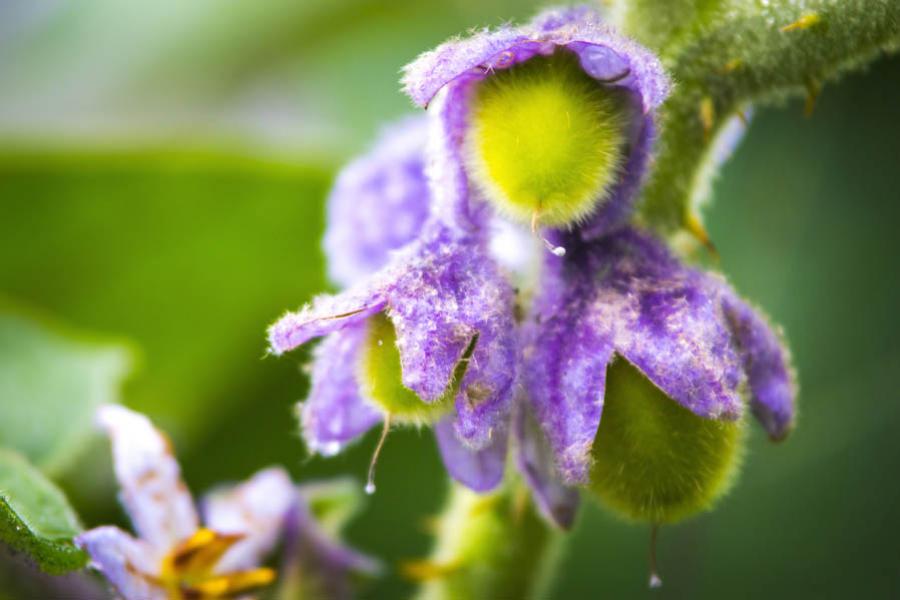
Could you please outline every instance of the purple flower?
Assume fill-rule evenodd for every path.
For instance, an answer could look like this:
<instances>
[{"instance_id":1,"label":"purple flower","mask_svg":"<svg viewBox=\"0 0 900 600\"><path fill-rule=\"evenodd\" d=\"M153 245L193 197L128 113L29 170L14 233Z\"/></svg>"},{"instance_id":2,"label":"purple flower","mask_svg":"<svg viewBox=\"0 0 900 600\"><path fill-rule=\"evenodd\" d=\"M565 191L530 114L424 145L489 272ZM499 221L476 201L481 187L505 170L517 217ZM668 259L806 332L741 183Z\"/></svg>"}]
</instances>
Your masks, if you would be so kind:
<instances>
[{"instance_id":1,"label":"purple flower","mask_svg":"<svg viewBox=\"0 0 900 600\"><path fill-rule=\"evenodd\" d=\"M437 213L448 223L470 229L484 222L484 192L471 184L477 177L467 166L465 145L471 117L473 89L503 71L524 64L536 57L546 57L558 52L574 53L583 71L600 85L626 96L629 109L624 129L627 148L614 182L601 205L582 226L585 237L595 237L622 223L630 214L635 194L645 171L654 134L653 112L667 96L670 84L658 60L652 53L614 31L593 8L585 7L547 10L524 26L481 31L466 39L452 40L425 54L406 67L403 82L406 92L418 106L428 107L434 121L430 142L430 175Z\"/></svg>"},{"instance_id":2,"label":"purple flower","mask_svg":"<svg viewBox=\"0 0 900 600\"><path fill-rule=\"evenodd\" d=\"M301 410L304 436L310 449L330 455L387 416L363 391L359 369L368 318L383 312L394 326L402 371L402 384L427 404L438 403L452 387L454 375L465 358L465 372L455 391L453 406L445 424L439 424L438 440L451 474L476 489L488 489L500 481L503 461L458 459L465 451L505 452L505 433L517 363L512 289L489 256L484 238L451 230L433 220L424 227L419 238L395 254L387 267L337 296L321 296L297 312L287 314L269 329L270 351L279 355L316 337L331 334L316 350L310 395ZM485 474L486 466L496 470ZM452 420L452 435L447 428Z\"/></svg>"},{"instance_id":3,"label":"purple flower","mask_svg":"<svg viewBox=\"0 0 900 600\"><path fill-rule=\"evenodd\" d=\"M269 468L259 472L245 483L217 490L202 501L204 517L203 526L190 493L181 479L179 467L167 438L144 416L117 405L105 405L98 410L98 422L111 437L115 472L121 488L120 497L133 523L138 538L116 527L103 526L87 531L76 538L76 544L90 554L92 563L126 600L163 600L171 598L228 598L242 596L269 584L275 579L275 571L260 566L279 541L288 515L303 502L286 472L279 468ZM311 522L302 534L310 539L320 535Z\"/></svg>"},{"instance_id":4,"label":"purple flower","mask_svg":"<svg viewBox=\"0 0 900 600\"><path fill-rule=\"evenodd\" d=\"M574 244L566 261L546 261L542 289L534 303L526 331L524 377L532 411L547 438L557 474L567 485L586 484L589 476L592 446L602 417L606 368L616 355L629 362L667 396L695 414L708 419L738 420L744 411L743 389L747 389L750 407L773 439L782 439L793 425L795 392L787 350L766 319L739 298L721 277L683 266L657 239L629 227L589 244Z\"/></svg>"}]
</instances>

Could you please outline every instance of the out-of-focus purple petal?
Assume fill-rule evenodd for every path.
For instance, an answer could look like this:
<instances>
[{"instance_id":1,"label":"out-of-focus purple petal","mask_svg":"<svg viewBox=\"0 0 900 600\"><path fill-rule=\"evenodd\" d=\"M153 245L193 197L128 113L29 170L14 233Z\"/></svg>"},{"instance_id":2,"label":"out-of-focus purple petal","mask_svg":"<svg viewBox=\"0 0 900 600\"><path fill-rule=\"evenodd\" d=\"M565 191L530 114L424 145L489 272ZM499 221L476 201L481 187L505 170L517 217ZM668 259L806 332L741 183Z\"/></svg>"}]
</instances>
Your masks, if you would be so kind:
<instances>
[{"instance_id":1,"label":"out-of-focus purple petal","mask_svg":"<svg viewBox=\"0 0 900 600\"><path fill-rule=\"evenodd\" d=\"M555 458L544 433L531 415L531 408L522 402L516 406L513 424L513 431L516 465L531 490L536 505L545 519L563 529L571 529L580 503L578 490L563 483L556 472Z\"/></svg>"},{"instance_id":2,"label":"out-of-focus purple petal","mask_svg":"<svg viewBox=\"0 0 900 600\"><path fill-rule=\"evenodd\" d=\"M330 334L315 348L309 396L298 408L304 440L309 450L327 456L334 456L348 443L368 430L383 419L379 411L362 399L359 392L356 366L360 350L365 338L365 325L355 324Z\"/></svg>"},{"instance_id":3,"label":"out-of-focus purple petal","mask_svg":"<svg viewBox=\"0 0 900 600\"><path fill-rule=\"evenodd\" d=\"M492 490L502 481L506 458L508 437L507 430L501 430L494 433L490 444L481 450L472 450L461 443L455 432L452 417L446 417L435 425L435 435L444 464L451 476L460 483L477 492L484 493Z\"/></svg>"},{"instance_id":4,"label":"out-of-focus purple petal","mask_svg":"<svg viewBox=\"0 0 900 600\"><path fill-rule=\"evenodd\" d=\"M99 570L125 600L167 600L166 591L153 583L158 572L158 562L160 558L156 550L141 540L137 540L124 531L112 526L104 526L87 531L76 537L75 544L88 553L91 559L91 566Z\"/></svg>"},{"instance_id":5,"label":"out-of-focus purple petal","mask_svg":"<svg viewBox=\"0 0 900 600\"><path fill-rule=\"evenodd\" d=\"M285 532L286 542L283 557L282 581L285 589L291 590L295 596L341 600L353 598L351 579L353 574L377 575L383 568L377 560L345 546L325 533L317 524L303 496L302 485L298 494L298 500L289 514Z\"/></svg>"},{"instance_id":6,"label":"out-of-focus purple petal","mask_svg":"<svg viewBox=\"0 0 900 600\"><path fill-rule=\"evenodd\" d=\"M371 150L345 167L338 177L328 201L328 218L323 244L328 260L328 271L332 280L346 287L370 275L388 263L390 252L405 245L417 237L429 214L431 200L425 173L425 148L429 121L424 114L401 121L387 128Z\"/></svg>"},{"instance_id":7,"label":"out-of-focus purple petal","mask_svg":"<svg viewBox=\"0 0 900 600\"><path fill-rule=\"evenodd\" d=\"M217 574L258 567L277 544L290 509L297 501L296 490L288 474L282 468L272 467L257 473L247 481L236 486L213 491L204 498L202 505L206 526L219 533L245 536L228 550L215 566Z\"/></svg>"},{"instance_id":8,"label":"out-of-focus purple petal","mask_svg":"<svg viewBox=\"0 0 900 600\"><path fill-rule=\"evenodd\" d=\"M268 329L270 353L277 355L296 348L310 340L359 322L383 309L386 303L382 288L373 282L365 282L337 295L322 295L317 297L298 311L286 314Z\"/></svg>"},{"instance_id":9,"label":"out-of-focus purple petal","mask_svg":"<svg viewBox=\"0 0 900 600\"><path fill-rule=\"evenodd\" d=\"M133 523L138 536L152 546L160 555L195 532L198 526L198 519L191 495L181 478L180 469L167 438L144 416L118 405L104 405L98 411L97 421L111 439L115 472L121 489L120 497Z\"/></svg>"},{"instance_id":10,"label":"out-of-focus purple petal","mask_svg":"<svg viewBox=\"0 0 900 600\"><path fill-rule=\"evenodd\" d=\"M741 300L732 292L724 297L724 308L738 345L747 375L751 399L751 411L762 424L772 439L777 441L784 439L793 427L795 415L796 384L789 353L778 332L767 321L763 315Z\"/></svg>"}]
</instances>

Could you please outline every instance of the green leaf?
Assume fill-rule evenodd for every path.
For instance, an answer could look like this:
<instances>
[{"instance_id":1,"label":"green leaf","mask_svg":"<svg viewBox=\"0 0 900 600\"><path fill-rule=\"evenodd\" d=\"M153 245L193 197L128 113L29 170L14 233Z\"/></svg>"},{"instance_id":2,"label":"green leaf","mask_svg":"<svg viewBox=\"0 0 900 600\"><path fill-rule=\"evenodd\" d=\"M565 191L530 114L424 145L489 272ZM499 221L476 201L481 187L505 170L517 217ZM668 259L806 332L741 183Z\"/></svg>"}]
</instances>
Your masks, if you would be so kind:
<instances>
[{"instance_id":1,"label":"green leaf","mask_svg":"<svg viewBox=\"0 0 900 600\"><path fill-rule=\"evenodd\" d=\"M59 574L84 567L87 556L72 543L72 538L82 530L77 517L60 490L22 456L10 450L0 449L0 540L14 549L29 554L45 572Z\"/></svg>"},{"instance_id":2,"label":"green leaf","mask_svg":"<svg viewBox=\"0 0 900 600\"><path fill-rule=\"evenodd\" d=\"M91 432L95 409L99 404L117 401L120 383L129 370L132 361L130 351L122 345L105 344L87 339L82 335L66 332L25 316L11 305L0 302L0 396L3 406L3 417L0 421L0 446L12 448L20 452L41 469L50 472L57 472L77 456L77 452L87 440Z\"/></svg>"},{"instance_id":3,"label":"green leaf","mask_svg":"<svg viewBox=\"0 0 900 600\"><path fill-rule=\"evenodd\" d=\"M823 84L864 65L885 52L895 51L900 43L900 4L894 0L817 0L800 4L786 0L763 2L722 2L711 6L686 33L667 37L645 32L642 36L657 44L677 86L661 113L661 130L655 168L645 186L641 217L651 225L669 233L689 224L705 195L717 158L712 150L717 135L729 119L752 104L782 99L793 94L807 94L810 105ZM633 19L622 17L625 23L637 22L638 11L649 16L653 12L647 7L659 2L635 2ZM693 6L706 6L700 1Z\"/></svg>"}]
</instances>

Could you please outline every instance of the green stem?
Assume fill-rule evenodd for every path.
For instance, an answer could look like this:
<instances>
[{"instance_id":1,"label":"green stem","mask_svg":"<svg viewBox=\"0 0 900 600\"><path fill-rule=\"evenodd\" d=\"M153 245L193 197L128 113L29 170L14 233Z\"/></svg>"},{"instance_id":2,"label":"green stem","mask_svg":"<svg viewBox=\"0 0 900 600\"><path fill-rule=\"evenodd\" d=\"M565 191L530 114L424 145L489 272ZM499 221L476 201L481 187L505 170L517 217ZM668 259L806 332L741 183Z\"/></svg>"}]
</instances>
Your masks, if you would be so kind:
<instances>
[{"instance_id":1,"label":"green stem","mask_svg":"<svg viewBox=\"0 0 900 600\"><path fill-rule=\"evenodd\" d=\"M510 477L496 493L479 495L455 483L451 486L446 507L436 523L435 546L429 560L407 565L408 574L423 581L417 596L420 600L484 598L541 598L551 581L560 553L562 535L549 526L537 513L526 488L518 477Z\"/></svg>"}]
</instances>

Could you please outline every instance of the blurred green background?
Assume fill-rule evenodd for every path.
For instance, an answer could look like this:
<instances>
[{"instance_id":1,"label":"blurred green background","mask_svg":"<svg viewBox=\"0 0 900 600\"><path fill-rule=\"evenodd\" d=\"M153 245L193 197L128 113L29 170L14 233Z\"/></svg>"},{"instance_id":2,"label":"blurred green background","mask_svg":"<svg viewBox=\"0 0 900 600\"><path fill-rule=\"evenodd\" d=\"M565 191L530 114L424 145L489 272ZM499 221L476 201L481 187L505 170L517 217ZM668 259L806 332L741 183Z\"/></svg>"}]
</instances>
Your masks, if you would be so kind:
<instances>
[{"instance_id":1,"label":"blurred green background","mask_svg":"<svg viewBox=\"0 0 900 600\"><path fill-rule=\"evenodd\" d=\"M172 436L192 489L199 492L223 480L237 480L268 464L281 463L302 480L349 473L361 479L375 440L373 433L340 458L307 458L291 410L306 392L302 352L281 359L263 358L265 326L281 313L327 287L319 245L325 196L339 163L366 147L383 122L413 110L398 90L398 69L416 54L467 28L527 17L540 3L508 0L276 1L225 4L215 0L132 3L92 0L69 4L11 0L0 5L0 293L83 330L131 340L138 350L138 367L123 389L123 401L147 413ZM900 235L900 59L892 58L825 90L812 118L803 118L801 101L758 111L749 136L716 185L708 226L726 272L739 290L785 326L801 380L800 419L794 436L773 446L755 429L742 479L715 512L662 531L660 558L665 585L657 597L747 597L900 597L900 415L898 326ZM392 564L425 554L430 544L423 524L440 506L446 483L430 433L402 431L391 435L379 464L379 490L347 534L352 543ZM553 598L645 596L647 533L586 505L569 545ZM106 444L99 439L62 478L86 524L124 520L115 499ZM366 598L401 598L410 586L394 573L365 589Z\"/></svg>"}]
</instances>

